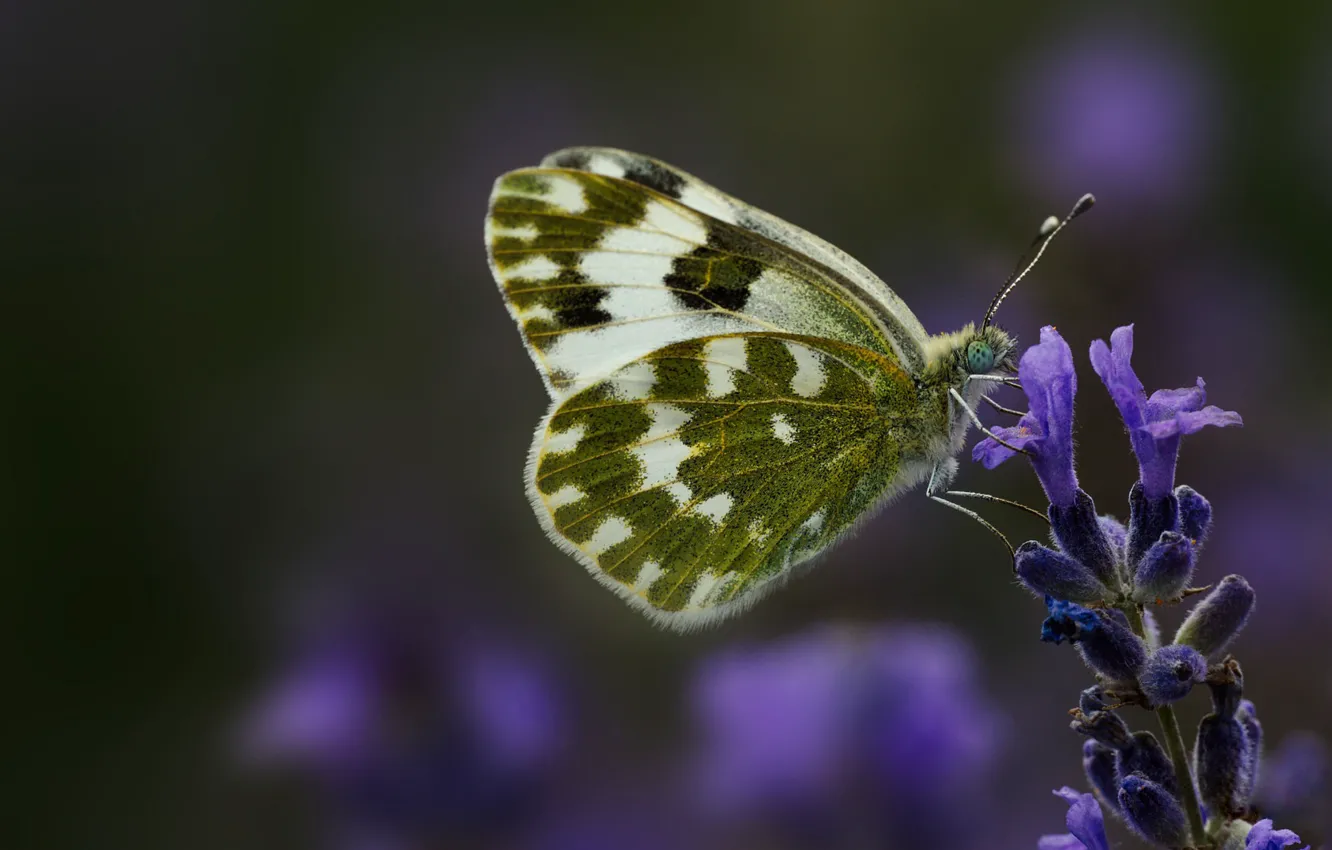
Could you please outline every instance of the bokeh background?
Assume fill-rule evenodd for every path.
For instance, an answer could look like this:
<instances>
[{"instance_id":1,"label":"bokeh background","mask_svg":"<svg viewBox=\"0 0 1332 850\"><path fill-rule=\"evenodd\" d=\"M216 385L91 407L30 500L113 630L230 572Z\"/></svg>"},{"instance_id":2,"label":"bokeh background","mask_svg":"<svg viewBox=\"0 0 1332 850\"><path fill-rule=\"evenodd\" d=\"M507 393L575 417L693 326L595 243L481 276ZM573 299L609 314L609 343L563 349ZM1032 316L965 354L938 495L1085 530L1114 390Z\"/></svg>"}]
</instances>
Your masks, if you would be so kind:
<instances>
[{"instance_id":1,"label":"bokeh background","mask_svg":"<svg viewBox=\"0 0 1332 850\"><path fill-rule=\"evenodd\" d=\"M545 541L523 496L522 462L546 397L487 273L480 227L492 179L566 144L607 144L654 154L837 243L881 274L936 332L976 319L1041 219L1091 190L1100 200L1004 307L1002 323L1028 341L1053 322L1080 355L1080 476L1103 510L1121 512L1135 469L1123 431L1084 357L1089 341L1136 322L1138 371L1151 389L1207 378L1211 402L1242 412L1246 427L1187 439L1179 475L1214 501L1217 523L1198 575L1247 574L1260 608L1237 649L1273 749L1302 730L1332 736L1332 407L1326 394L1332 289L1332 11L1323 4L1214 5L1172 15L1152 4L663 3L70 3L6 0L0 3L0 254L3 264L3 609L10 743L5 747L6 846L253 848L1025 848L1062 827L1065 807L1049 790L1080 783L1079 746L1065 713L1089 678L1070 650L1037 642L1042 607L1013 584L1000 546L975 524L911 495L742 619L684 638L653 629ZM959 485L1038 502L1035 478L1016 461L990 473L965 462ZM986 511L1018 540L1042 533L1023 516ZM1297 742L1279 779L1320 770ZM1317 836L1327 809L1278 824ZM1298 805L1273 781L1270 807ZM1207 702L1197 694L1184 710L1191 726Z\"/></svg>"}]
</instances>

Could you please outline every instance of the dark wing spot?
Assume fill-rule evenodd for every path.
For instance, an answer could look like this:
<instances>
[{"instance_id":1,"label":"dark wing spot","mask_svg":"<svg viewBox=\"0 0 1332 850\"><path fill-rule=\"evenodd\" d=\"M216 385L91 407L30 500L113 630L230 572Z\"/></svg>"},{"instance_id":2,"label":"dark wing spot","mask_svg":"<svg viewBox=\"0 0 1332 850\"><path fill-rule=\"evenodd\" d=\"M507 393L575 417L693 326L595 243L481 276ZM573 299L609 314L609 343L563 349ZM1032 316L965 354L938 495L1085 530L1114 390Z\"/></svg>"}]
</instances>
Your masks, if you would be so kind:
<instances>
[{"instance_id":1,"label":"dark wing spot","mask_svg":"<svg viewBox=\"0 0 1332 850\"><path fill-rule=\"evenodd\" d=\"M582 171L586 171L590 160L589 154L583 151L567 151L561 153L551 160L551 164L557 167Z\"/></svg>"},{"instance_id":2,"label":"dark wing spot","mask_svg":"<svg viewBox=\"0 0 1332 850\"><path fill-rule=\"evenodd\" d=\"M685 181L681 175L654 162L646 161L637 161L628 167L624 175L624 179L640 184L675 199L680 199Z\"/></svg>"},{"instance_id":3,"label":"dark wing spot","mask_svg":"<svg viewBox=\"0 0 1332 850\"><path fill-rule=\"evenodd\" d=\"M709 228L708 245L699 247L673 261L671 273L664 278L665 285L675 290L674 296L684 309L707 310L714 306L731 311L742 311L747 302L751 285L763 274L764 266L759 260L733 253L726 243L734 241L730 234L717 228ZM735 244L734 249L743 250L742 246Z\"/></svg>"}]
</instances>

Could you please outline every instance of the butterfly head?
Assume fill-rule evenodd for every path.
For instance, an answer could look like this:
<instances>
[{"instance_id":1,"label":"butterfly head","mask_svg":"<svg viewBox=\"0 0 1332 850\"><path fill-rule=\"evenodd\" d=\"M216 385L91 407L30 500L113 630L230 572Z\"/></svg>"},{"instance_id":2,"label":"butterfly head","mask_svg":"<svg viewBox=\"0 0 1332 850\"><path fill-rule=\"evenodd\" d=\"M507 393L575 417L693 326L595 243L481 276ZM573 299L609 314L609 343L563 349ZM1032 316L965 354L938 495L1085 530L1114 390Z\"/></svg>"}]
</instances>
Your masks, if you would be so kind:
<instances>
[{"instance_id":1,"label":"butterfly head","mask_svg":"<svg viewBox=\"0 0 1332 850\"><path fill-rule=\"evenodd\" d=\"M959 352L958 365L968 375L990 374L996 372L1013 372L1016 368L1016 345L1012 337L997 326L992 325L968 334L964 345Z\"/></svg>"}]
</instances>

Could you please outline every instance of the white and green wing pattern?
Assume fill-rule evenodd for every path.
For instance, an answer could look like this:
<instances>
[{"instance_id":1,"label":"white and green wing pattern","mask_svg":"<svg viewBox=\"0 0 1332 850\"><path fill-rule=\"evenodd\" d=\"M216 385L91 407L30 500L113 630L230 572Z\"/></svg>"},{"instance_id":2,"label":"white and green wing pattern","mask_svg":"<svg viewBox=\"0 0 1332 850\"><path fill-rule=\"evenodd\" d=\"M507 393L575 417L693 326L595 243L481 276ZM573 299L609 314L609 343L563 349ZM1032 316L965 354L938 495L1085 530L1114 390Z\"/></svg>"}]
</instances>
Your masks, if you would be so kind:
<instances>
[{"instance_id":1,"label":"white and green wing pattern","mask_svg":"<svg viewBox=\"0 0 1332 850\"><path fill-rule=\"evenodd\" d=\"M888 355L915 371L923 367L923 333L913 317L908 322L881 306L887 287L867 273L855 278L791 245L815 244L814 237L772 218L766 225L771 237L700 211L639 181L586 171L545 167L511 172L497 180L486 225L492 271L552 396L558 398L653 350L675 342L710 335L751 331L785 332L834 339ZM721 193L705 187L677 193L721 213ZM828 247L824 259L835 260Z\"/></svg>"},{"instance_id":2,"label":"white and green wing pattern","mask_svg":"<svg viewBox=\"0 0 1332 850\"><path fill-rule=\"evenodd\" d=\"M907 374L881 356L834 341L780 334L747 333L709 337L673 344L638 358L559 403L536 434L529 465L529 495L546 531L603 582L665 625L686 630L744 609L798 565L824 549L900 483L901 448L886 422L899 398L908 404L915 387Z\"/></svg>"},{"instance_id":3,"label":"white and green wing pattern","mask_svg":"<svg viewBox=\"0 0 1332 850\"><path fill-rule=\"evenodd\" d=\"M894 422L921 415L913 378L924 369L925 331L889 288L847 255L804 231L751 207L661 162L611 148L575 148L553 154L539 167L507 173L496 182L485 230L492 271L554 402L536 433L528 470L529 497L546 531L602 581L666 625L687 629L739 610L836 539L875 503L917 480L921 469L903 470L903 457L921 454Z\"/></svg>"}]
</instances>

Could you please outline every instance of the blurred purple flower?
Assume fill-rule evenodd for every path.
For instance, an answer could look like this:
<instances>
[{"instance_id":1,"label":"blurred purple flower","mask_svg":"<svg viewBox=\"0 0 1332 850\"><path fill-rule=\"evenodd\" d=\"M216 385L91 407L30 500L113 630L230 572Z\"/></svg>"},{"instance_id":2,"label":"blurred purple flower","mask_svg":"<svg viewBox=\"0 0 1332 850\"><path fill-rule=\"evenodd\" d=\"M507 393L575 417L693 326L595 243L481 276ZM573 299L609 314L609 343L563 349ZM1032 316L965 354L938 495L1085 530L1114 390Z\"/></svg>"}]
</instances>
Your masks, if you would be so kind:
<instances>
[{"instance_id":1,"label":"blurred purple flower","mask_svg":"<svg viewBox=\"0 0 1332 850\"><path fill-rule=\"evenodd\" d=\"M1109 843L1105 833L1104 818L1099 804L1092 794L1082 793L1066 786L1052 793L1062 798L1070 805L1065 822L1069 834L1042 836L1038 843L1039 850L1109 850Z\"/></svg>"},{"instance_id":2,"label":"blurred purple flower","mask_svg":"<svg viewBox=\"0 0 1332 850\"><path fill-rule=\"evenodd\" d=\"M264 699L245 729L242 744L242 754L250 761L277 759L302 761L322 769L336 769L357 759L369 742L372 725L378 706L371 661L359 647L339 645L318 650L294 668Z\"/></svg>"},{"instance_id":3,"label":"blurred purple flower","mask_svg":"<svg viewBox=\"0 0 1332 850\"><path fill-rule=\"evenodd\" d=\"M1019 378L1029 403L1029 410L1021 418L1016 426L991 428L991 433L1013 446L1030 451L1032 465L1052 505L1063 508L1073 505L1078 486L1073 464L1073 407L1077 384L1071 350L1052 325L1041 329L1040 343L1027 349L1019 361ZM1016 453L989 436L973 448L973 459L992 469Z\"/></svg>"},{"instance_id":4,"label":"blurred purple flower","mask_svg":"<svg viewBox=\"0 0 1332 850\"><path fill-rule=\"evenodd\" d=\"M1328 749L1322 739L1312 732L1300 731L1287 735L1277 749L1264 755L1258 781L1256 806L1259 810L1288 823L1300 823L1319 827L1325 830L1332 826L1328 816L1332 814L1327 803L1332 775L1329 770Z\"/></svg>"},{"instance_id":5,"label":"blurred purple flower","mask_svg":"<svg viewBox=\"0 0 1332 850\"><path fill-rule=\"evenodd\" d=\"M1243 424L1239 414L1207 405L1203 379L1198 377L1196 387L1156 391L1148 398L1130 363L1133 349L1133 324L1115 329L1109 346L1102 340L1095 340L1090 349L1091 364L1109 392L1128 430L1131 442L1139 463L1144 495L1150 502L1167 498L1173 487L1181 436L1195 433L1209 425L1223 427Z\"/></svg>"},{"instance_id":6,"label":"blurred purple flower","mask_svg":"<svg viewBox=\"0 0 1332 850\"><path fill-rule=\"evenodd\" d=\"M312 643L257 706L242 730L241 753L251 764L286 765L308 773L331 798L340 821L333 826L342 838L375 845L429 840L511 826L534 800L563 734L563 707L550 671L535 656L494 641L450 640L441 635L438 622L399 617L360 620Z\"/></svg>"},{"instance_id":7,"label":"blurred purple flower","mask_svg":"<svg viewBox=\"0 0 1332 850\"><path fill-rule=\"evenodd\" d=\"M1099 22L1086 36L1060 40L1057 51L1035 61L1019 79L1012 146L1029 183L1042 186L1049 195L1072 197L1089 190L1123 199L1112 206L1124 211L1142 208L1145 204L1170 205L1189 200L1203 182L1213 120L1213 99L1206 70L1182 49L1148 33L1119 29Z\"/></svg>"},{"instance_id":8,"label":"blurred purple flower","mask_svg":"<svg viewBox=\"0 0 1332 850\"><path fill-rule=\"evenodd\" d=\"M826 627L775 643L727 650L703 662L693 686L693 709L700 735L695 781L703 800L718 814L739 815L831 811L849 799L863 799L886 831L897 836L912 829L964 828L967 818L958 816L959 799L976 815L983 805L967 796L982 781L999 750L1003 719L979 689L975 660L961 639L946 629L843 628Z\"/></svg>"}]
</instances>

